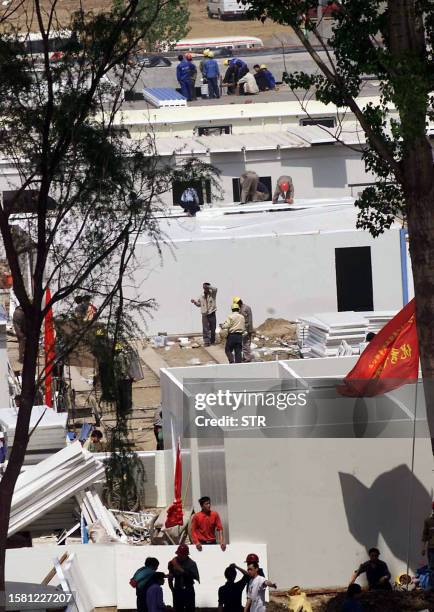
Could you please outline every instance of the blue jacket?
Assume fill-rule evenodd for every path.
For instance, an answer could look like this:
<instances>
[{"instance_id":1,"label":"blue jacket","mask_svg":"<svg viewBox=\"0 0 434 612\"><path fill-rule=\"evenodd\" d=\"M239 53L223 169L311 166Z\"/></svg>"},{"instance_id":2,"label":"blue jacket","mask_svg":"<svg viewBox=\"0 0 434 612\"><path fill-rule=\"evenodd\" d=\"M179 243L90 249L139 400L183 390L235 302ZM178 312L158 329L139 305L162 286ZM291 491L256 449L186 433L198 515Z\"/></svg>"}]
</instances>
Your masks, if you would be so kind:
<instances>
[{"instance_id":1,"label":"blue jacket","mask_svg":"<svg viewBox=\"0 0 434 612\"><path fill-rule=\"evenodd\" d=\"M242 60L238 58L235 58L233 63L238 67L238 69L242 68L247 67L247 63Z\"/></svg>"},{"instance_id":2,"label":"blue jacket","mask_svg":"<svg viewBox=\"0 0 434 612\"><path fill-rule=\"evenodd\" d=\"M219 68L218 64L216 60L212 58L206 60L203 65L203 73L206 78L215 78L219 76L220 75Z\"/></svg>"},{"instance_id":3,"label":"blue jacket","mask_svg":"<svg viewBox=\"0 0 434 612\"><path fill-rule=\"evenodd\" d=\"M267 69L263 69L263 74L267 82L269 89L274 89L276 84L275 78L274 77L272 73Z\"/></svg>"},{"instance_id":4,"label":"blue jacket","mask_svg":"<svg viewBox=\"0 0 434 612\"><path fill-rule=\"evenodd\" d=\"M191 79L191 75L192 71L190 64L187 60L183 59L177 66L176 73L178 82L187 82Z\"/></svg>"}]
</instances>

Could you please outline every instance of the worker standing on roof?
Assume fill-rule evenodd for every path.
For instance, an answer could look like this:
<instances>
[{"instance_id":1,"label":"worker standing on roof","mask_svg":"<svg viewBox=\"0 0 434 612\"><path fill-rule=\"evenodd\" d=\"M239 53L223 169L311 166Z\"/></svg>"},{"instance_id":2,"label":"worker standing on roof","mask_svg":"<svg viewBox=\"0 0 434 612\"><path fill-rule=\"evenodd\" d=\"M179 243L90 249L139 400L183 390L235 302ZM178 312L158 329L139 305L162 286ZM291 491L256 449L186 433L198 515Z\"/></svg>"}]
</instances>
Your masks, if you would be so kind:
<instances>
[{"instance_id":1,"label":"worker standing on roof","mask_svg":"<svg viewBox=\"0 0 434 612\"><path fill-rule=\"evenodd\" d=\"M240 314L244 315L245 323L245 330L246 332L243 336L242 348L243 356L243 361L248 362L252 361L251 345L251 341L254 330L253 325L252 311L250 307L246 304L244 304L241 298L236 295L233 299L233 303L239 305L240 309Z\"/></svg>"},{"instance_id":2,"label":"worker standing on roof","mask_svg":"<svg viewBox=\"0 0 434 612\"><path fill-rule=\"evenodd\" d=\"M272 199L273 203L277 203L280 197L282 198L284 202L289 204L293 204L294 200L294 189L293 182L291 176L283 175L278 178L276 187Z\"/></svg>"},{"instance_id":3,"label":"worker standing on roof","mask_svg":"<svg viewBox=\"0 0 434 612\"><path fill-rule=\"evenodd\" d=\"M225 348L225 352L229 363L242 363L242 343L243 335L245 332L245 318L240 312L240 306L234 302L231 307L232 312L221 326L222 330L227 331L227 336Z\"/></svg>"},{"instance_id":4,"label":"worker standing on roof","mask_svg":"<svg viewBox=\"0 0 434 612\"><path fill-rule=\"evenodd\" d=\"M219 67L217 62L214 58L214 54L211 50L208 54L208 57L203 66L203 73L208 83L208 88L209 98L214 99L220 98L219 81L220 74Z\"/></svg>"},{"instance_id":5,"label":"worker standing on roof","mask_svg":"<svg viewBox=\"0 0 434 612\"><path fill-rule=\"evenodd\" d=\"M176 71L177 79L180 85L181 95L185 97L188 101L192 101L192 78L190 62L181 55L179 55L178 58L179 63Z\"/></svg>"},{"instance_id":6,"label":"worker standing on roof","mask_svg":"<svg viewBox=\"0 0 434 612\"><path fill-rule=\"evenodd\" d=\"M191 53L187 53L185 57L188 63L190 68L191 84L191 94L192 100L196 100L197 99L196 94L196 86L197 72L197 68L193 61L192 60L193 58Z\"/></svg>"},{"instance_id":7,"label":"worker standing on roof","mask_svg":"<svg viewBox=\"0 0 434 612\"><path fill-rule=\"evenodd\" d=\"M197 300L193 298L191 299L191 303L201 308L204 346L209 346L215 343L216 319L216 298L217 288L212 286L206 281L203 285L203 294Z\"/></svg>"}]
</instances>

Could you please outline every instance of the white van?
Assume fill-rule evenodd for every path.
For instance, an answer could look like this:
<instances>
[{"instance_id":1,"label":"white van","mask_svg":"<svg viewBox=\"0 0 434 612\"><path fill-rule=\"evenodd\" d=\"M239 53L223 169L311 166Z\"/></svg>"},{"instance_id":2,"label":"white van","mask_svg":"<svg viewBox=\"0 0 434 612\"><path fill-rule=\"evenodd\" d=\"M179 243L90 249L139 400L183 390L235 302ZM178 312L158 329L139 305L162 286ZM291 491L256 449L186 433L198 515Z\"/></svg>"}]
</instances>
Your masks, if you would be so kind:
<instances>
[{"instance_id":1,"label":"white van","mask_svg":"<svg viewBox=\"0 0 434 612\"><path fill-rule=\"evenodd\" d=\"M208 0L207 5L207 9L208 17L212 18L217 17L222 20L229 17L237 17L245 15L250 5L243 4L237 0Z\"/></svg>"}]
</instances>

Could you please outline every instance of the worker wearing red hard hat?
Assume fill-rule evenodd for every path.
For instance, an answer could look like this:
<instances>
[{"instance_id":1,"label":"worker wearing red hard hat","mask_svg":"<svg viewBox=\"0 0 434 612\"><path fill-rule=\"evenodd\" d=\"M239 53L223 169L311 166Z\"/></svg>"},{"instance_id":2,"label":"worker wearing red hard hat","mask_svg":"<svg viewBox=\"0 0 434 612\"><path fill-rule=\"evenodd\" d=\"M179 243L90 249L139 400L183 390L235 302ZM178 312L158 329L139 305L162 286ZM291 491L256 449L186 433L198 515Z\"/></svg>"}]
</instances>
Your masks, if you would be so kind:
<instances>
[{"instance_id":1,"label":"worker wearing red hard hat","mask_svg":"<svg viewBox=\"0 0 434 612\"><path fill-rule=\"evenodd\" d=\"M198 569L196 564L189 556L189 547L185 544L180 544L177 549L175 557L169 562L168 567L169 574L168 581L173 597L173 607L175 612L192 612L195 608L195 598L194 581L200 582Z\"/></svg>"},{"instance_id":2,"label":"worker wearing red hard hat","mask_svg":"<svg viewBox=\"0 0 434 612\"><path fill-rule=\"evenodd\" d=\"M278 178L275 190L272 199L273 203L277 203L280 197L286 203L291 205L294 201L294 189L293 182L291 176L283 175Z\"/></svg>"},{"instance_id":3,"label":"worker wearing red hard hat","mask_svg":"<svg viewBox=\"0 0 434 612\"><path fill-rule=\"evenodd\" d=\"M425 555L427 552L428 557L429 577L429 587L432 591L434 588L434 502L432 502L432 511L430 515L425 519L424 524L422 536L422 555Z\"/></svg>"}]
</instances>

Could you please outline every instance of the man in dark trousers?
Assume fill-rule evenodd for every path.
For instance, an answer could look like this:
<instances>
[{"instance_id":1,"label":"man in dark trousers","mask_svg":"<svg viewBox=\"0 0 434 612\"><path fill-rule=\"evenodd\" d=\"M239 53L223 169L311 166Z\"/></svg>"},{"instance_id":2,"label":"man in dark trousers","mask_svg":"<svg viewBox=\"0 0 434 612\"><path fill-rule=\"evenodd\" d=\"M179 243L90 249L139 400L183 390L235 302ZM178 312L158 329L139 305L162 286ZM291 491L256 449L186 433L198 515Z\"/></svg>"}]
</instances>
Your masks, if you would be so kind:
<instances>
[{"instance_id":1,"label":"man in dark trousers","mask_svg":"<svg viewBox=\"0 0 434 612\"><path fill-rule=\"evenodd\" d=\"M392 590L390 582L391 575L386 563L379 559L380 553L377 548L373 547L368 551L369 557L369 561L362 563L358 569L353 574L350 583L352 585L360 574L366 573L366 577L369 585L369 590Z\"/></svg>"},{"instance_id":2,"label":"man in dark trousers","mask_svg":"<svg viewBox=\"0 0 434 612\"><path fill-rule=\"evenodd\" d=\"M224 537L222 524L218 512L211 510L211 500L207 495L198 500L201 507L201 511L194 514L192 518L191 527L191 534L192 540L198 550L202 550L202 545L208 545L217 544L217 539L223 552L226 548Z\"/></svg>"},{"instance_id":3,"label":"man in dark trousers","mask_svg":"<svg viewBox=\"0 0 434 612\"><path fill-rule=\"evenodd\" d=\"M130 581L131 586L136 589L137 607L138 612L148 612L147 605L147 590L153 583L154 577L159 565L159 561L155 558L149 557L145 560L144 566L138 569Z\"/></svg>"},{"instance_id":4,"label":"man in dark trousers","mask_svg":"<svg viewBox=\"0 0 434 612\"><path fill-rule=\"evenodd\" d=\"M192 298L190 303L192 303L201 309L204 346L209 346L215 343L216 319L216 300L217 288L212 286L208 281L203 284L203 294L197 299Z\"/></svg>"},{"instance_id":5,"label":"man in dark trousers","mask_svg":"<svg viewBox=\"0 0 434 612\"><path fill-rule=\"evenodd\" d=\"M19 355L18 362L23 363L26 338L26 319L23 308L19 305L15 310L13 314L12 320L15 333L18 341Z\"/></svg>"},{"instance_id":6,"label":"man in dark trousers","mask_svg":"<svg viewBox=\"0 0 434 612\"><path fill-rule=\"evenodd\" d=\"M242 363L242 342L246 327L245 322L245 318L240 313L240 308L239 304L233 303L231 307L232 312L221 325L221 329L227 332L227 336L225 348L225 352L229 363Z\"/></svg>"},{"instance_id":7,"label":"man in dark trousers","mask_svg":"<svg viewBox=\"0 0 434 612\"><path fill-rule=\"evenodd\" d=\"M432 511L430 515L425 519L424 524L422 536L422 554L424 557L427 553L428 558L429 576L429 584L430 590L434 590L434 501L432 504Z\"/></svg>"},{"instance_id":8,"label":"man in dark trousers","mask_svg":"<svg viewBox=\"0 0 434 612\"><path fill-rule=\"evenodd\" d=\"M242 578L236 582L237 570L237 569L234 563L227 567L224 573L226 579L226 583L218 589L218 612L243 612L242 599L242 594L245 587L248 583L250 578L247 573Z\"/></svg>"},{"instance_id":9,"label":"man in dark trousers","mask_svg":"<svg viewBox=\"0 0 434 612\"><path fill-rule=\"evenodd\" d=\"M168 566L169 576L168 581L173 597L173 607L176 612L194 612L195 608L195 598L194 581L200 582L198 570L196 563L189 557L189 547L185 544L181 544L176 551L176 556L169 562Z\"/></svg>"}]
</instances>

